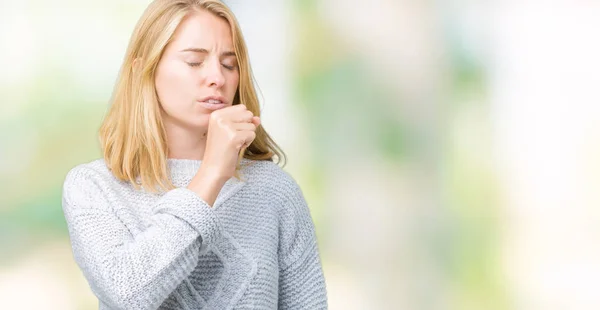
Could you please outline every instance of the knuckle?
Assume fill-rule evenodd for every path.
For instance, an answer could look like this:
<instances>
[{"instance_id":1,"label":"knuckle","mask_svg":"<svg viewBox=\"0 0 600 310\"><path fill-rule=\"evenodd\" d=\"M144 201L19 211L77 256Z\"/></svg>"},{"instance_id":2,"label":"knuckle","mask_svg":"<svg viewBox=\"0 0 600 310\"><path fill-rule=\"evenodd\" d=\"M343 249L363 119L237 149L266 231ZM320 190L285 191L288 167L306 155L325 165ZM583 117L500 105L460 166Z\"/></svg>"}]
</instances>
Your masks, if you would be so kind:
<instances>
[{"instance_id":1,"label":"knuckle","mask_svg":"<svg viewBox=\"0 0 600 310\"><path fill-rule=\"evenodd\" d=\"M237 141L239 139L239 135L234 131L230 131L232 130L228 131L228 136L230 141Z\"/></svg>"}]
</instances>

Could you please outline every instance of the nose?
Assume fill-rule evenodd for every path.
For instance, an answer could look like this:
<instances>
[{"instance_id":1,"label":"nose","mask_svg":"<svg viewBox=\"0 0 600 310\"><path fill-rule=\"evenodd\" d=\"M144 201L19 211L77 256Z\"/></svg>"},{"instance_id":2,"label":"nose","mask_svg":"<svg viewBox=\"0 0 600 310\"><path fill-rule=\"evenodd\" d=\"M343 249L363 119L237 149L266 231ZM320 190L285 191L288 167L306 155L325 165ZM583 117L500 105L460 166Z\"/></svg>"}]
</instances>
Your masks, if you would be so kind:
<instances>
[{"instance_id":1,"label":"nose","mask_svg":"<svg viewBox=\"0 0 600 310\"><path fill-rule=\"evenodd\" d=\"M220 88L225 82L225 78L223 74L221 65L219 61L211 61L205 69L205 80L206 84L210 87Z\"/></svg>"}]
</instances>

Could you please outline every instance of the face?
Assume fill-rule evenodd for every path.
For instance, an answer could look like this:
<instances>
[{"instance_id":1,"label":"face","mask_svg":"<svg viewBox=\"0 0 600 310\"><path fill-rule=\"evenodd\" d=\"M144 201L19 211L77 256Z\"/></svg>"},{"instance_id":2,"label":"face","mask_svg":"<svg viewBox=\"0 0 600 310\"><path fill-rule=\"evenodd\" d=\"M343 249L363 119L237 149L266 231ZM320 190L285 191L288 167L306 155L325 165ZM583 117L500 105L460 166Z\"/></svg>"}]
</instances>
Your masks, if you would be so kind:
<instances>
[{"instance_id":1,"label":"face","mask_svg":"<svg viewBox=\"0 0 600 310\"><path fill-rule=\"evenodd\" d=\"M216 109L231 106L238 87L239 79L239 73L233 46L231 31L228 22L206 11L193 13L185 18L178 27L171 41L164 51L157 68L155 79L155 84L162 111L163 120L167 128L176 125L200 130L207 128L210 114Z\"/></svg>"}]
</instances>

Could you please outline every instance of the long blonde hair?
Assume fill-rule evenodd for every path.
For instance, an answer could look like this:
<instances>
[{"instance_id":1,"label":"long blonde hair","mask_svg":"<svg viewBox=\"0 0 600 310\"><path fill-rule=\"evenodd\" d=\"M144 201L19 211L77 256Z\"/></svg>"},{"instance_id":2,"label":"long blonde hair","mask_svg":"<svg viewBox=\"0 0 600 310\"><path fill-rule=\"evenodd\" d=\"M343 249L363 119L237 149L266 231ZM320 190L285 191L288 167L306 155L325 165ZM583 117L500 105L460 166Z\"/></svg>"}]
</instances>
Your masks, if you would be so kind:
<instances>
[{"instance_id":1,"label":"long blonde hair","mask_svg":"<svg viewBox=\"0 0 600 310\"><path fill-rule=\"evenodd\" d=\"M99 136L105 162L117 179L130 182L139 190L138 180L144 189L153 192L175 188L169 177L167 161L169 151L166 142L166 136L154 83L156 68L165 48L172 39L174 32L185 16L199 10L205 10L212 13L228 22L232 33L233 45L239 67L239 84L233 104L245 104L254 115L259 116L260 110L246 45L237 20L229 8L219 0L155 0L147 8L138 22L132 35L113 93L109 110L99 130ZM256 129L256 138L239 156L249 159L273 161L276 156L276 162L285 164L285 154L261 126ZM137 58L139 62L134 72L134 62ZM236 175L240 168L238 160Z\"/></svg>"}]
</instances>

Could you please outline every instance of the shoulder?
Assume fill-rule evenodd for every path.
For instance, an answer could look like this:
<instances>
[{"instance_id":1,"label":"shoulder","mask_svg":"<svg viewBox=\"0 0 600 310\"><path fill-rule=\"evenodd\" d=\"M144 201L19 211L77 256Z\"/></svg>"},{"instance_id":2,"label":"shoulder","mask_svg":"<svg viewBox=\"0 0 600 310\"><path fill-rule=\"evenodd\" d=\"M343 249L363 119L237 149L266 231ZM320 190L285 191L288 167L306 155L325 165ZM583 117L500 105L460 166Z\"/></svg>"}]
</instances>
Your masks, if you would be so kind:
<instances>
[{"instance_id":1,"label":"shoulder","mask_svg":"<svg viewBox=\"0 0 600 310\"><path fill-rule=\"evenodd\" d=\"M245 166L243 176L254 191L261 193L261 199L269 200L272 203L277 206L277 209L281 216L285 217L290 216L296 220L298 216L309 219L310 213L305 197L301 188L295 179L286 171L275 163L270 161L252 161L249 165Z\"/></svg>"},{"instance_id":2,"label":"shoulder","mask_svg":"<svg viewBox=\"0 0 600 310\"><path fill-rule=\"evenodd\" d=\"M65 179L65 184L69 184L74 182L89 181L101 179L112 180L110 179L115 179L110 171L106 165L103 159L97 159L90 162L79 164L74 167L70 170L68 172Z\"/></svg>"},{"instance_id":3,"label":"shoulder","mask_svg":"<svg viewBox=\"0 0 600 310\"><path fill-rule=\"evenodd\" d=\"M245 160L242 162L243 168L243 176L246 180L246 182L250 183L276 194L285 196L301 194L301 190L298 184L291 174L290 174L277 164L275 162L264 160Z\"/></svg>"},{"instance_id":4,"label":"shoulder","mask_svg":"<svg viewBox=\"0 0 600 310\"><path fill-rule=\"evenodd\" d=\"M98 159L90 162L79 164L68 171L63 184L63 199L69 200L82 198L82 196L94 196L102 193L115 186L122 185L125 183L115 178L106 165L103 159Z\"/></svg>"}]
</instances>

